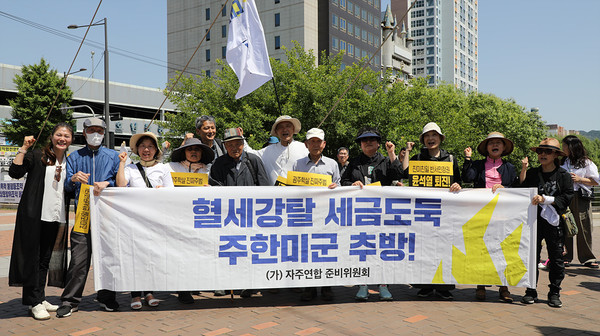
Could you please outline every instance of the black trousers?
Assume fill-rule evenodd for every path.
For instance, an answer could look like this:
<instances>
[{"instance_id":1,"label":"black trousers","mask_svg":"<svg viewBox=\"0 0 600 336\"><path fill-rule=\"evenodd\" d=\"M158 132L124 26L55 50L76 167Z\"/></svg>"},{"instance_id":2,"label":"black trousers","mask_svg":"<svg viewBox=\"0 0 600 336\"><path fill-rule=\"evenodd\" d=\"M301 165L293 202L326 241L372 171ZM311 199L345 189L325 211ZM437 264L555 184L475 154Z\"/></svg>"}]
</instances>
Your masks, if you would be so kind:
<instances>
[{"instance_id":1,"label":"black trousers","mask_svg":"<svg viewBox=\"0 0 600 336\"><path fill-rule=\"evenodd\" d=\"M46 222L42 221L40 231L40 242L38 266L38 282L33 286L24 286L22 294L22 304L27 305L35 306L45 300L45 290L49 265L59 226L59 222Z\"/></svg>"},{"instance_id":2,"label":"black trousers","mask_svg":"<svg viewBox=\"0 0 600 336\"><path fill-rule=\"evenodd\" d=\"M565 272L563 255L564 243L565 238L562 223L555 227L551 225L545 220L538 216L537 239L537 257L536 266L540 261L540 257L542 246L540 241L545 240L547 248L547 252L549 260L548 267L550 293L559 293L561 288L560 285L565 276ZM536 283L539 278L540 270L536 268Z\"/></svg>"}]
</instances>

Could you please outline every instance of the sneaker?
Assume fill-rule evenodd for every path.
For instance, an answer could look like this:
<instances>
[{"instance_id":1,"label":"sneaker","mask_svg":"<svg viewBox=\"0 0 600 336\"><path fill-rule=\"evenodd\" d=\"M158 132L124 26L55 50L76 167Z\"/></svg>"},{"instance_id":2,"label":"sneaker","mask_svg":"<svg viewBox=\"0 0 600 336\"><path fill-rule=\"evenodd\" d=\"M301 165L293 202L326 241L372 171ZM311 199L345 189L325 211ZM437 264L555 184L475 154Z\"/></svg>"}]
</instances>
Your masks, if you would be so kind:
<instances>
[{"instance_id":1,"label":"sneaker","mask_svg":"<svg viewBox=\"0 0 600 336\"><path fill-rule=\"evenodd\" d=\"M562 307L562 303L560 299L558 298L560 297L559 293L549 293L548 296L548 305L551 307L557 308L561 308Z\"/></svg>"},{"instance_id":2,"label":"sneaker","mask_svg":"<svg viewBox=\"0 0 600 336\"><path fill-rule=\"evenodd\" d=\"M245 289L241 291L239 295L243 298L250 298L254 292L250 289Z\"/></svg>"},{"instance_id":3,"label":"sneaker","mask_svg":"<svg viewBox=\"0 0 600 336\"><path fill-rule=\"evenodd\" d=\"M48 312L42 303L40 303L33 307L32 307L30 311L35 320L46 320L50 319L50 316Z\"/></svg>"},{"instance_id":4,"label":"sneaker","mask_svg":"<svg viewBox=\"0 0 600 336\"><path fill-rule=\"evenodd\" d=\"M436 294L443 299L448 300L453 300L453 294L448 290L436 290Z\"/></svg>"},{"instance_id":5,"label":"sneaker","mask_svg":"<svg viewBox=\"0 0 600 336\"><path fill-rule=\"evenodd\" d=\"M480 301L485 301L486 299L486 291L485 287L481 286L478 286L476 290L476 299Z\"/></svg>"},{"instance_id":6,"label":"sneaker","mask_svg":"<svg viewBox=\"0 0 600 336\"><path fill-rule=\"evenodd\" d=\"M301 301L310 301L312 300L316 297L317 293L317 289L313 287L307 287L306 289L305 287L301 296Z\"/></svg>"},{"instance_id":7,"label":"sneaker","mask_svg":"<svg viewBox=\"0 0 600 336\"><path fill-rule=\"evenodd\" d=\"M332 301L334 298L334 294L333 296L332 288L329 286L325 286L327 287L321 287L321 296L322 300L327 301Z\"/></svg>"},{"instance_id":8,"label":"sneaker","mask_svg":"<svg viewBox=\"0 0 600 336\"><path fill-rule=\"evenodd\" d=\"M41 304L45 307L46 311L51 312L56 312L59 307L58 305L53 305L47 301L45 299Z\"/></svg>"},{"instance_id":9,"label":"sneaker","mask_svg":"<svg viewBox=\"0 0 600 336\"><path fill-rule=\"evenodd\" d=\"M355 299L361 301L367 301L369 296L368 286L366 285L360 285L359 288L359 290L355 296Z\"/></svg>"},{"instance_id":10,"label":"sneaker","mask_svg":"<svg viewBox=\"0 0 600 336\"><path fill-rule=\"evenodd\" d=\"M540 264L539 262L537 268L541 270L546 270L547 268L546 264L540 262Z\"/></svg>"},{"instance_id":11,"label":"sneaker","mask_svg":"<svg viewBox=\"0 0 600 336\"><path fill-rule=\"evenodd\" d=\"M499 291L499 300L502 302L508 303L512 303L513 302L513 298L512 298L510 293L506 287L501 287Z\"/></svg>"},{"instance_id":12,"label":"sneaker","mask_svg":"<svg viewBox=\"0 0 600 336\"><path fill-rule=\"evenodd\" d=\"M112 301L103 302L99 302L101 308L108 312L112 312L118 310L119 306L118 302L116 300L112 300Z\"/></svg>"},{"instance_id":13,"label":"sneaker","mask_svg":"<svg viewBox=\"0 0 600 336\"><path fill-rule=\"evenodd\" d=\"M194 303L194 299L189 291L182 291L178 292L178 301L184 304L192 304Z\"/></svg>"},{"instance_id":14,"label":"sneaker","mask_svg":"<svg viewBox=\"0 0 600 336\"><path fill-rule=\"evenodd\" d=\"M433 294L434 289L433 288L425 287L427 288L422 288L418 291L417 296L423 298L428 297Z\"/></svg>"},{"instance_id":15,"label":"sneaker","mask_svg":"<svg viewBox=\"0 0 600 336\"><path fill-rule=\"evenodd\" d=\"M389 301L393 300L392 294L390 292L387 285L379 285L379 292L380 300L385 301Z\"/></svg>"},{"instance_id":16,"label":"sneaker","mask_svg":"<svg viewBox=\"0 0 600 336\"><path fill-rule=\"evenodd\" d=\"M58 308L56 312L56 315L58 318L67 317L71 316L72 312L73 312L77 311L77 307L73 307L69 305L64 305L64 304Z\"/></svg>"},{"instance_id":17,"label":"sneaker","mask_svg":"<svg viewBox=\"0 0 600 336\"><path fill-rule=\"evenodd\" d=\"M227 295L225 291L226 290L215 290L214 292L214 296L223 296Z\"/></svg>"},{"instance_id":18,"label":"sneaker","mask_svg":"<svg viewBox=\"0 0 600 336\"><path fill-rule=\"evenodd\" d=\"M536 302L538 302L538 297L537 292L538 291L534 290L527 289L526 292L521 301L526 304L532 304Z\"/></svg>"}]
</instances>

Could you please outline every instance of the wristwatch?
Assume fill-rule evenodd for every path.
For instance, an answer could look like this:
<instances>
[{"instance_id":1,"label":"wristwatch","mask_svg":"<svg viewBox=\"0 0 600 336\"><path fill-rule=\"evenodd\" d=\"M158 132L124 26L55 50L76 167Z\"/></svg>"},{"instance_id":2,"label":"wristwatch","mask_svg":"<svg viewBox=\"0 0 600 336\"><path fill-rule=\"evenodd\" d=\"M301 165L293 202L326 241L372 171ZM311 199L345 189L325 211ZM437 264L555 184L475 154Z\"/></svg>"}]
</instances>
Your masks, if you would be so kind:
<instances>
[{"instance_id":1,"label":"wristwatch","mask_svg":"<svg viewBox=\"0 0 600 336\"><path fill-rule=\"evenodd\" d=\"M27 152L27 150L22 150L24 149L20 148L18 149L18 153L26 154Z\"/></svg>"}]
</instances>

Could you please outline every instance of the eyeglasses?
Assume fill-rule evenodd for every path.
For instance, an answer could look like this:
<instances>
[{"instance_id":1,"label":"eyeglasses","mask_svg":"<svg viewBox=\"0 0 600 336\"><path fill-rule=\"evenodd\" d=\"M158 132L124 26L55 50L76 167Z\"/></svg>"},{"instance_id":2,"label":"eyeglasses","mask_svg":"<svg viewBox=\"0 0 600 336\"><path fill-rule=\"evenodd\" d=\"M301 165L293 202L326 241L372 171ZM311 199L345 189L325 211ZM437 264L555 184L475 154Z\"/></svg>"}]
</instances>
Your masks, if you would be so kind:
<instances>
[{"instance_id":1,"label":"eyeglasses","mask_svg":"<svg viewBox=\"0 0 600 336\"><path fill-rule=\"evenodd\" d=\"M62 167L63 166L57 165L55 171L54 177L55 181L60 182L61 179Z\"/></svg>"},{"instance_id":2,"label":"eyeglasses","mask_svg":"<svg viewBox=\"0 0 600 336\"><path fill-rule=\"evenodd\" d=\"M537 154L544 154L551 155L554 151L553 149L549 149L537 148L536 151Z\"/></svg>"}]
</instances>

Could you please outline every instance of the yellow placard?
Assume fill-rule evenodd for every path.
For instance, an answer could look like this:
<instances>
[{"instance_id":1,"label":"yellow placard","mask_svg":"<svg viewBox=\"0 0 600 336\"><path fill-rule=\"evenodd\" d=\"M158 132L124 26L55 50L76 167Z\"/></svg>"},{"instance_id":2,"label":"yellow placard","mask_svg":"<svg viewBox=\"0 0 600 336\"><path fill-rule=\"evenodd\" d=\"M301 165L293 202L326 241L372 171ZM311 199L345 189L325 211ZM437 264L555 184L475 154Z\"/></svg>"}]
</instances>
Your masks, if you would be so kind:
<instances>
[{"instance_id":1,"label":"yellow placard","mask_svg":"<svg viewBox=\"0 0 600 336\"><path fill-rule=\"evenodd\" d=\"M453 162L429 161L410 161L409 166L409 175L442 175L453 176Z\"/></svg>"},{"instance_id":2,"label":"yellow placard","mask_svg":"<svg viewBox=\"0 0 600 336\"><path fill-rule=\"evenodd\" d=\"M171 172L172 179L175 186L203 186L208 185L208 174L202 173L183 173Z\"/></svg>"},{"instance_id":3,"label":"yellow placard","mask_svg":"<svg viewBox=\"0 0 600 336\"><path fill-rule=\"evenodd\" d=\"M287 178L281 177L283 176L278 176L274 185L275 186L286 186L287 184Z\"/></svg>"},{"instance_id":4,"label":"yellow placard","mask_svg":"<svg viewBox=\"0 0 600 336\"><path fill-rule=\"evenodd\" d=\"M292 171L288 171L287 178L287 185L304 186L321 186L328 187L332 182L332 176L328 175L321 174L300 172Z\"/></svg>"},{"instance_id":5,"label":"yellow placard","mask_svg":"<svg viewBox=\"0 0 600 336\"><path fill-rule=\"evenodd\" d=\"M367 186L381 186L381 182L379 181L369 184L365 185Z\"/></svg>"},{"instance_id":6,"label":"yellow placard","mask_svg":"<svg viewBox=\"0 0 600 336\"><path fill-rule=\"evenodd\" d=\"M16 153L20 147L14 146L0 146L0 152L4 153L9 152L14 152Z\"/></svg>"},{"instance_id":7,"label":"yellow placard","mask_svg":"<svg viewBox=\"0 0 600 336\"><path fill-rule=\"evenodd\" d=\"M76 232L85 234L89 233L90 217L90 193L92 186L86 184L82 184L79 195L76 216L73 231Z\"/></svg>"}]
</instances>

